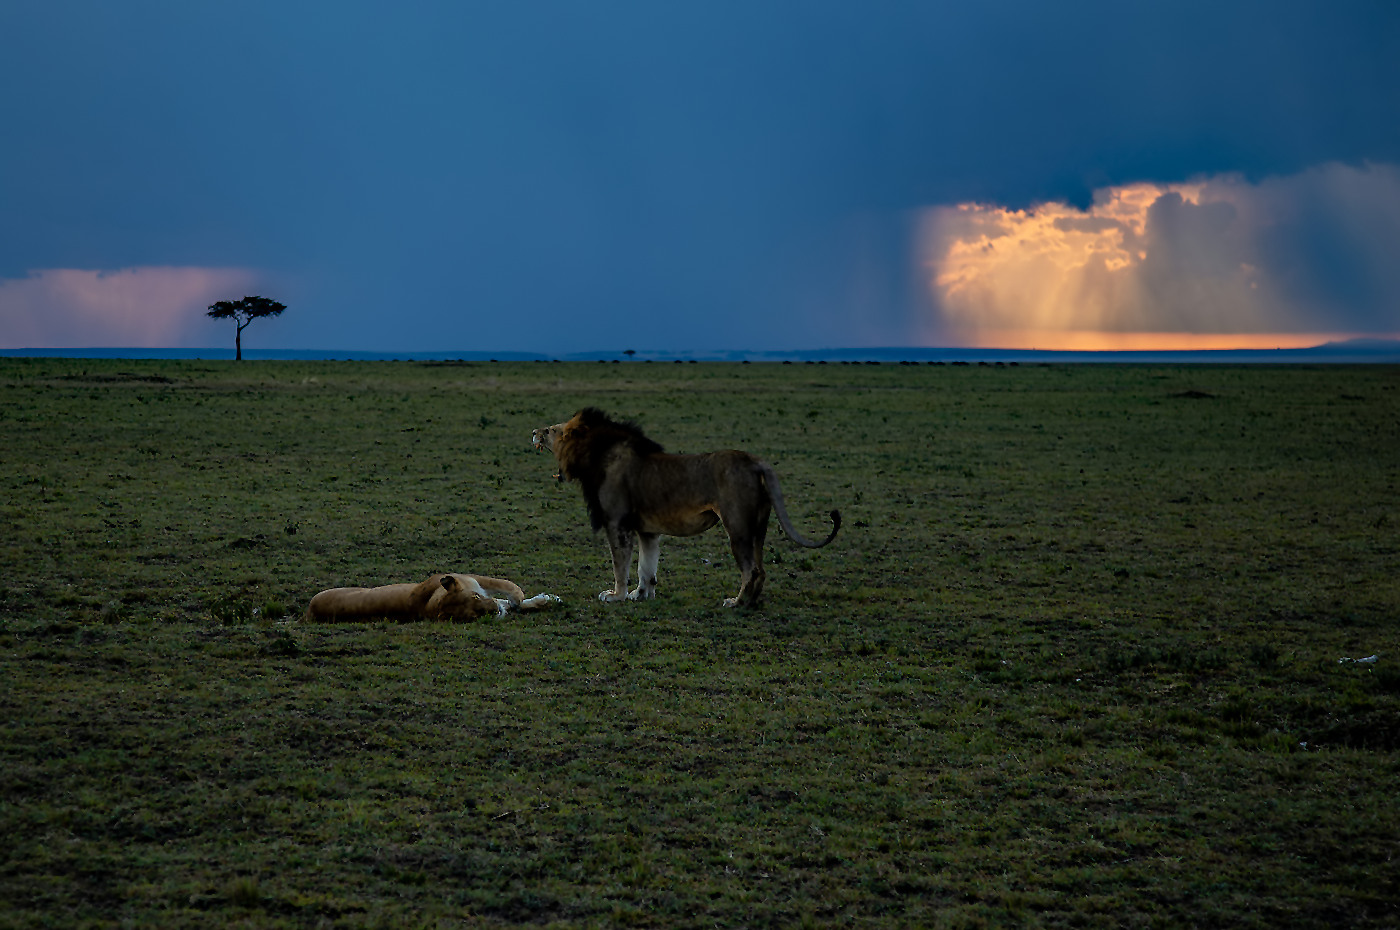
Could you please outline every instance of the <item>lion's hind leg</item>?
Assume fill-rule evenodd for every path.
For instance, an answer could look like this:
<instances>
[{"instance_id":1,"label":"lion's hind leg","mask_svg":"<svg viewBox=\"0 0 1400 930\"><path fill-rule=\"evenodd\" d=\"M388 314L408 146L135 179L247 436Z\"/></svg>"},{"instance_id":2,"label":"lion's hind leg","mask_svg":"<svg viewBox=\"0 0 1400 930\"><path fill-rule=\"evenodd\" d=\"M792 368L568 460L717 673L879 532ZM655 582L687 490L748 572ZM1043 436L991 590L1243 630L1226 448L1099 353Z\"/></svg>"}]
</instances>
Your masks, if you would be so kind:
<instances>
[{"instance_id":1,"label":"lion's hind leg","mask_svg":"<svg viewBox=\"0 0 1400 930\"><path fill-rule=\"evenodd\" d=\"M525 598L523 590L513 582L509 580L477 575L470 575L480 592L499 601L503 600L511 607L518 606Z\"/></svg>"},{"instance_id":2,"label":"lion's hind leg","mask_svg":"<svg viewBox=\"0 0 1400 930\"><path fill-rule=\"evenodd\" d=\"M762 594L766 575L762 564L763 552L769 517L769 512L763 512L752 527L746 527L726 525L732 551L741 575L740 589L735 597L725 599L723 603L725 607L752 606L757 604Z\"/></svg>"},{"instance_id":3,"label":"lion's hind leg","mask_svg":"<svg viewBox=\"0 0 1400 930\"><path fill-rule=\"evenodd\" d=\"M731 545L740 567L741 581L739 592L735 597L727 598L723 601L723 606L728 607L744 606L749 607L757 605L762 593L766 576L761 561L752 557L741 558L739 552L740 546ZM745 552L752 552L750 548L745 547Z\"/></svg>"}]
</instances>

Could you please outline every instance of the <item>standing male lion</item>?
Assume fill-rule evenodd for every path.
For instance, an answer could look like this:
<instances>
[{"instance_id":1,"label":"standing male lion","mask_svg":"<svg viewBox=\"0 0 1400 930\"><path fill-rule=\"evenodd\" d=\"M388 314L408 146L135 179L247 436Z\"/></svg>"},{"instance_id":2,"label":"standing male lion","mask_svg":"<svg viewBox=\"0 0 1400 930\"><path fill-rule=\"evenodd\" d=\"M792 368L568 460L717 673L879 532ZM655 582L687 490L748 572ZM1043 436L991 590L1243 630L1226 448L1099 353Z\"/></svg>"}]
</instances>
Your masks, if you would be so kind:
<instances>
[{"instance_id":1,"label":"standing male lion","mask_svg":"<svg viewBox=\"0 0 1400 930\"><path fill-rule=\"evenodd\" d=\"M692 537L722 521L742 577L738 596L724 600L725 606L752 606L760 599L765 578L761 556L771 510L776 510L782 528L793 541L807 548L820 548L832 542L842 522L838 510L831 511L833 530L822 542L811 542L799 534L789 520L777 476L768 464L745 451L729 450L700 454L669 454L631 423L616 421L592 406L579 411L568 421L532 431L534 448L551 450L559 465L558 480L576 480L580 483L594 530L605 529L613 558L615 587L598 595L605 602L648 599L655 595L660 535ZM639 540L638 587L628 593L630 563L634 542Z\"/></svg>"}]
</instances>

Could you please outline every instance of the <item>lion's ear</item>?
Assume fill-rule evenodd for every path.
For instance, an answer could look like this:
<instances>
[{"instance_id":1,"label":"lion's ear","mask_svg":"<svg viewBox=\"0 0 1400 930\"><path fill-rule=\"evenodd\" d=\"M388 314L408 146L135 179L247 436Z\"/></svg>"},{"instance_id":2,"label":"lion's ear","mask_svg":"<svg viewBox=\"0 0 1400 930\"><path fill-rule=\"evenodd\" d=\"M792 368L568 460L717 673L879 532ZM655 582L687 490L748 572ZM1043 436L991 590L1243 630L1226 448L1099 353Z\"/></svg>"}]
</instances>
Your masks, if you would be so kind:
<instances>
[{"instance_id":1,"label":"lion's ear","mask_svg":"<svg viewBox=\"0 0 1400 930\"><path fill-rule=\"evenodd\" d=\"M461 587L459 580L454 576L450 574L446 574L442 578L440 583L444 589L450 592L457 592Z\"/></svg>"}]
</instances>

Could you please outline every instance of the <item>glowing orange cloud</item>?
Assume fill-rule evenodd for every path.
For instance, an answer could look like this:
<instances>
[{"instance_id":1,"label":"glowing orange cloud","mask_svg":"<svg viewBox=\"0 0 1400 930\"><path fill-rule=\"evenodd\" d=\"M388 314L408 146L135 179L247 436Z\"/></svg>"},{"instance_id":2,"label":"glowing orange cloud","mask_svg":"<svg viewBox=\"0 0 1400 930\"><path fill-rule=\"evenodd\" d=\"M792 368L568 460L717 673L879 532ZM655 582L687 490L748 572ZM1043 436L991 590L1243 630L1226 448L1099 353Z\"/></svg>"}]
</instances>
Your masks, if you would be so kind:
<instances>
[{"instance_id":1,"label":"glowing orange cloud","mask_svg":"<svg viewBox=\"0 0 1400 930\"><path fill-rule=\"evenodd\" d=\"M978 331L976 340L967 342L968 346L985 348L1037 349L1063 351L1144 351L1255 349L1292 349L1313 347L1329 342L1372 335L1360 333L1237 333L1219 334L1203 333L1079 331L1059 330L984 330Z\"/></svg>"},{"instance_id":2,"label":"glowing orange cloud","mask_svg":"<svg viewBox=\"0 0 1400 930\"><path fill-rule=\"evenodd\" d=\"M246 268L142 267L110 272L73 269L51 269L33 272L24 279L0 280L0 348L167 347L189 345L190 338L200 336L203 345L222 344L225 334L220 328L216 336L203 311L215 300L235 298L255 290L260 275Z\"/></svg>"},{"instance_id":3,"label":"glowing orange cloud","mask_svg":"<svg viewBox=\"0 0 1400 930\"><path fill-rule=\"evenodd\" d=\"M1295 348L1353 336L1390 334L1400 320L1391 319L1383 331L1327 328L1338 319L1326 307L1297 297L1287 274L1266 268L1272 255L1263 236L1301 223L1292 204L1319 190L1335 193L1339 213L1360 216L1369 227L1400 229L1400 172L1385 166L1325 166L1299 176L1252 184L1232 175L1173 185L1143 183L1099 190L1087 211L1053 202L1022 211L972 203L926 210L921 218L919 249L936 315L936 338L981 347L1093 350L1122 349ZM1393 264L1379 246L1359 258L1364 262ZM1383 286L1400 288L1400 277Z\"/></svg>"}]
</instances>

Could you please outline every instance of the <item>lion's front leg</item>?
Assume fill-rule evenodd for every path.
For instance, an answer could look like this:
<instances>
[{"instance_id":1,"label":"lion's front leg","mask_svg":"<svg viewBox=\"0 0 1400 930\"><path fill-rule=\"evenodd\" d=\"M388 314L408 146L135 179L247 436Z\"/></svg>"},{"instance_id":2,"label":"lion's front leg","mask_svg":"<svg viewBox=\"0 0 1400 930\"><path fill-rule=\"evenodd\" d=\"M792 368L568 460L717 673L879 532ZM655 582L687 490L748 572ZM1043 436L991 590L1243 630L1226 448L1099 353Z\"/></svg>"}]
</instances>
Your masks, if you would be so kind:
<instances>
[{"instance_id":1,"label":"lion's front leg","mask_svg":"<svg viewBox=\"0 0 1400 930\"><path fill-rule=\"evenodd\" d=\"M639 534L638 587L628 594L628 600L645 600L655 597L659 556L659 534Z\"/></svg>"},{"instance_id":2,"label":"lion's front leg","mask_svg":"<svg viewBox=\"0 0 1400 930\"><path fill-rule=\"evenodd\" d=\"M631 557L634 544L634 534L616 527L609 527L607 531L608 541L612 557L614 572L614 587L599 594L599 600L605 602L615 602L627 599Z\"/></svg>"}]
</instances>

